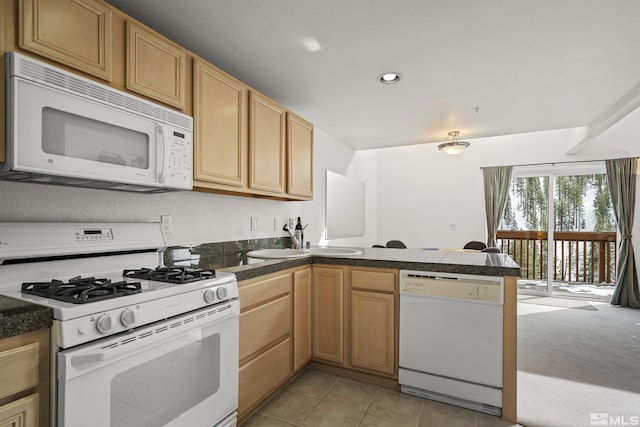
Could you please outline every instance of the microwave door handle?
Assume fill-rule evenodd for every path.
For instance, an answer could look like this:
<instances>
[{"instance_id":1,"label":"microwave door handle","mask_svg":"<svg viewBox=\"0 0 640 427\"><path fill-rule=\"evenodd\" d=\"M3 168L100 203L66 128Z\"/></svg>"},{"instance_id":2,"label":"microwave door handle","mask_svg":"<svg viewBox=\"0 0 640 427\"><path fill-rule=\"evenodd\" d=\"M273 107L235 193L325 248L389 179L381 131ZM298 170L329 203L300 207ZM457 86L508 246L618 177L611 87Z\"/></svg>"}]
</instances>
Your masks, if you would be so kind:
<instances>
[{"instance_id":1,"label":"microwave door handle","mask_svg":"<svg viewBox=\"0 0 640 427\"><path fill-rule=\"evenodd\" d=\"M164 184L166 176L166 147L164 134L164 130L162 125L158 124L157 126L158 140L158 147L160 152L161 150L161 155L159 155L161 162L161 167L160 172L158 178L160 184Z\"/></svg>"}]
</instances>

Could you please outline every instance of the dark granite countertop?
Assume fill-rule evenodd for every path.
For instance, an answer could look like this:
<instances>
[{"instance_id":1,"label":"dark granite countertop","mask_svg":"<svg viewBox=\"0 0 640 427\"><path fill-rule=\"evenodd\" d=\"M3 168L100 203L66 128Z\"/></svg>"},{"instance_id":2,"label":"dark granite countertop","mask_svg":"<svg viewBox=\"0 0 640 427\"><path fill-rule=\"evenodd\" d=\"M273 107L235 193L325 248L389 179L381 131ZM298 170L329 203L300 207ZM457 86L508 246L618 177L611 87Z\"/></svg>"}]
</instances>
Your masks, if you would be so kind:
<instances>
[{"instance_id":1,"label":"dark granite countertop","mask_svg":"<svg viewBox=\"0 0 640 427\"><path fill-rule=\"evenodd\" d=\"M0 339L2 339L35 331L41 329L50 328L52 323L52 313L50 308L17 300L9 297L0 296Z\"/></svg>"},{"instance_id":2,"label":"dark granite countertop","mask_svg":"<svg viewBox=\"0 0 640 427\"><path fill-rule=\"evenodd\" d=\"M217 269L221 271L234 272L239 281L244 280L299 266L310 264L320 264L384 268L407 269L426 271L495 276L510 276L519 277L521 268L507 254L457 250L412 249L366 248L356 248L363 252L359 255L329 256L309 256L291 259L263 260L251 260L249 264Z\"/></svg>"}]
</instances>

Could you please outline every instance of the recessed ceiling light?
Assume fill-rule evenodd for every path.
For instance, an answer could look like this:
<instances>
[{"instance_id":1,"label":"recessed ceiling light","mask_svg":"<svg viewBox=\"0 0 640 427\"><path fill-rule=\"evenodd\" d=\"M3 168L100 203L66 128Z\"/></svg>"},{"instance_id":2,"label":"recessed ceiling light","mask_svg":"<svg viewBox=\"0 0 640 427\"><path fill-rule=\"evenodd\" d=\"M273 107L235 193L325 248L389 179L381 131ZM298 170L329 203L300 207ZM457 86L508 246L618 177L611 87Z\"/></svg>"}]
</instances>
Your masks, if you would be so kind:
<instances>
[{"instance_id":1,"label":"recessed ceiling light","mask_svg":"<svg viewBox=\"0 0 640 427\"><path fill-rule=\"evenodd\" d=\"M394 72L388 72L382 74L378 77L378 81L384 84L393 84L399 82L402 76L400 73Z\"/></svg>"}]
</instances>

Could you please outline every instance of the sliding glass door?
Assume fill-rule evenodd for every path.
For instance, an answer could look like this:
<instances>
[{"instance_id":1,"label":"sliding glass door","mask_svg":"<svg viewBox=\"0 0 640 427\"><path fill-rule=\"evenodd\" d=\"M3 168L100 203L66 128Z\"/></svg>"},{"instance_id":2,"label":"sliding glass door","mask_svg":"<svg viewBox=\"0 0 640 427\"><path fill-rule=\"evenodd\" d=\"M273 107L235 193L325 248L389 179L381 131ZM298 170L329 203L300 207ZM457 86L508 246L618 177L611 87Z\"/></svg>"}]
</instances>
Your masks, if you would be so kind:
<instances>
[{"instance_id":1,"label":"sliding glass door","mask_svg":"<svg viewBox=\"0 0 640 427\"><path fill-rule=\"evenodd\" d=\"M526 168L514 169L509 197L498 235L498 243L504 252L510 254L521 267L521 277L518 288L525 293L599 297L609 297L613 292L615 276L616 244L616 231L604 167L563 167L552 167L544 173L534 173Z\"/></svg>"}]
</instances>

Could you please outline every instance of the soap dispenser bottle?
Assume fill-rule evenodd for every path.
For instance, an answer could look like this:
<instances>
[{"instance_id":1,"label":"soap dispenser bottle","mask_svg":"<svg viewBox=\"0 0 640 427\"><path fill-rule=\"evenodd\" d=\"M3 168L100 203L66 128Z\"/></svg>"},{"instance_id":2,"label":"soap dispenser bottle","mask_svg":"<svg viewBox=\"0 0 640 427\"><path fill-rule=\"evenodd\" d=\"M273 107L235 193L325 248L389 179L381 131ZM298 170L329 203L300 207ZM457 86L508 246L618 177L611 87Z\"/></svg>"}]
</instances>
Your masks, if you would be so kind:
<instances>
[{"instance_id":1,"label":"soap dispenser bottle","mask_svg":"<svg viewBox=\"0 0 640 427\"><path fill-rule=\"evenodd\" d=\"M301 222L301 217L297 217L297 222L295 226L294 235L297 240L298 240L300 246L300 250L304 248L304 244L303 240L304 240L303 232L303 228Z\"/></svg>"}]
</instances>

